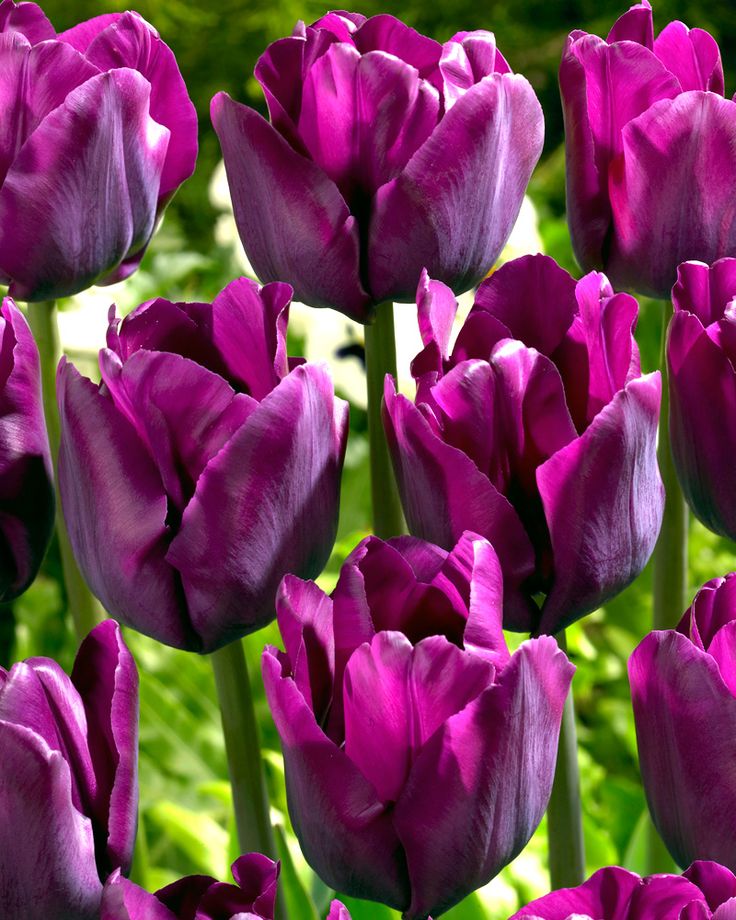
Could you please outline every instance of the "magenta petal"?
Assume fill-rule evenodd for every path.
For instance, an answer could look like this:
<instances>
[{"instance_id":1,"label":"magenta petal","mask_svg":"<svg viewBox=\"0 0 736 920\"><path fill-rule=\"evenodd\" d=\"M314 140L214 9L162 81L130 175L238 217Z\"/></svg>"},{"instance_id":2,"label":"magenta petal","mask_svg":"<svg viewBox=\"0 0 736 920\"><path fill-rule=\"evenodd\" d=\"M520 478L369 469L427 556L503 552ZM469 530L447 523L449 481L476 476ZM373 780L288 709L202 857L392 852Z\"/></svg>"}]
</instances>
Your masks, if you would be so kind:
<instances>
[{"instance_id":1,"label":"magenta petal","mask_svg":"<svg viewBox=\"0 0 736 920\"><path fill-rule=\"evenodd\" d=\"M736 897L736 876L728 869L714 862L708 861L696 861L682 874L702 891L711 909L714 910L722 903Z\"/></svg>"},{"instance_id":2,"label":"magenta petal","mask_svg":"<svg viewBox=\"0 0 736 920\"><path fill-rule=\"evenodd\" d=\"M234 878L241 890L244 899L251 902L251 909L269 920L274 917L274 911L278 880L280 872L280 863L273 860L259 853L251 853L239 857L232 865L231 870Z\"/></svg>"},{"instance_id":3,"label":"magenta petal","mask_svg":"<svg viewBox=\"0 0 736 920\"><path fill-rule=\"evenodd\" d=\"M501 675L499 684L485 691L462 711L451 717L423 748L412 769L409 780L395 809L394 824L406 851L413 896L406 918L424 918L429 913L440 913L495 876L525 846L545 812L551 790L562 710L574 669L553 639L547 637L523 643Z\"/></svg>"},{"instance_id":4,"label":"magenta petal","mask_svg":"<svg viewBox=\"0 0 736 920\"><path fill-rule=\"evenodd\" d=\"M100 920L176 920L175 915L165 906L156 897L122 876L118 870L110 876L105 884L102 897Z\"/></svg>"},{"instance_id":5,"label":"magenta petal","mask_svg":"<svg viewBox=\"0 0 736 920\"><path fill-rule=\"evenodd\" d=\"M601 917L607 920L617 920L629 917L628 908L632 895L642 884L642 879L634 873L619 867L613 866L598 870L588 880L578 887L554 891L532 902L513 915L509 920L567 920L578 915L582 917Z\"/></svg>"},{"instance_id":6,"label":"magenta petal","mask_svg":"<svg viewBox=\"0 0 736 920\"><path fill-rule=\"evenodd\" d=\"M542 150L543 118L539 103L529 83L522 76L493 74L468 90L442 119L428 140L419 148L400 175L379 190L375 197L368 242L370 287L374 300L413 300L421 268L426 268L430 276L448 284L460 293L479 281L494 263L507 240L518 215L529 178ZM409 237L413 245L404 245Z\"/></svg>"},{"instance_id":7,"label":"magenta petal","mask_svg":"<svg viewBox=\"0 0 736 920\"><path fill-rule=\"evenodd\" d=\"M617 42L636 42L651 50L654 42L653 33L653 19L652 10L648 0L644 0L644 2L636 4L619 17L609 32L607 39L608 43Z\"/></svg>"},{"instance_id":8,"label":"magenta petal","mask_svg":"<svg viewBox=\"0 0 736 920\"><path fill-rule=\"evenodd\" d=\"M701 262L689 261L678 266L677 279L672 291L672 301L676 312L688 311L698 317L705 328L723 318L725 307L736 295L736 259L724 258L709 266Z\"/></svg>"},{"instance_id":9,"label":"magenta petal","mask_svg":"<svg viewBox=\"0 0 736 920\"><path fill-rule=\"evenodd\" d=\"M353 39L362 55L372 51L382 51L404 61L418 71L420 77L433 83L438 90L441 88L438 69L442 46L435 40L419 33L392 15L386 14L379 14L366 20L354 34Z\"/></svg>"},{"instance_id":10,"label":"magenta petal","mask_svg":"<svg viewBox=\"0 0 736 920\"><path fill-rule=\"evenodd\" d=\"M261 281L285 280L294 286L296 299L317 306L332 306L361 322L368 317L371 304L359 278L359 241L357 225L338 189L319 167L294 151L269 123L253 110L235 102L226 93L219 93L212 101L212 119L222 147L238 230L249 258Z\"/></svg>"},{"instance_id":11,"label":"magenta petal","mask_svg":"<svg viewBox=\"0 0 736 920\"><path fill-rule=\"evenodd\" d=\"M43 300L77 293L112 271L123 259L146 244L153 233L160 178L170 132L154 123L148 112L150 86L144 78L132 70L122 69L94 76L69 94L63 104L50 113L26 142L7 173L0 192L0 225L14 228L4 236L0 250L0 269L13 280L11 292L24 300ZM91 210L90 200L98 204Z\"/></svg>"},{"instance_id":12,"label":"magenta petal","mask_svg":"<svg viewBox=\"0 0 736 920\"><path fill-rule=\"evenodd\" d=\"M658 372L632 381L599 413L584 434L554 455L537 469L537 481L551 538L555 581L543 605L540 632L555 633L618 593L640 574L653 550L662 520L664 493L656 458L656 438L661 386Z\"/></svg>"},{"instance_id":13,"label":"magenta petal","mask_svg":"<svg viewBox=\"0 0 736 920\"><path fill-rule=\"evenodd\" d=\"M88 584L109 612L121 621L176 647L190 647L194 637L181 609L174 570L166 562L169 534L166 526L167 504L159 473L135 430L93 383L81 376L72 365L62 359L56 381L62 428L59 462L59 486L71 542L77 560ZM101 438L107 445L103 455L98 448ZM115 545L115 554L108 552Z\"/></svg>"},{"instance_id":14,"label":"magenta petal","mask_svg":"<svg viewBox=\"0 0 736 920\"><path fill-rule=\"evenodd\" d=\"M3 817L0 823L0 902L7 917L29 920L94 920L98 917L102 888L97 872L92 826L73 806L69 767L62 754L51 750L37 734L25 727L0 721L0 759L5 777L12 777L12 781L3 783L0 799Z\"/></svg>"},{"instance_id":15,"label":"magenta petal","mask_svg":"<svg viewBox=\"0 0 736 920\"><path fill-rule=\"evenodd\" d=\"M729 688L732 694L736 697L736 621L732 621L723 626L715 635L708 648L708 653L717 663L724 682Z\"/></svg>"},{"instance_id":16,"label":"magenta petal","mask_svg":"<svg viewBox=\"0 0 736 920\"><path fill-rule=\"evenodd\" d=\"M391 822L391 816L380 803L372 786L342 750L324 735L293 681L282 676L275 650L267 648L263 656L263 678L270 709L281 738L284 755L289 813L303 852L309 863L326 883L353 896L382 901L400 910L409 903L408 880L402 851Z\"/></svg>"},{"instance_id":17,"label":"magenta petal","mask_svg":"<svg viewBox=\"0 0 736 920\"><path fill-rule=\"evenodd\" d=\"M77 24L56 36L59 40L70 45L80 52L85 53L90 44L101 32L121 19L123 13L107 13L96 16Z\"/></svg>"},{"instance_id":18,"label":"magenta petal","mask_svg":"<svg viewBox=\"0 0 736 920\"><path fill-rule=\"evenodd\" d=\"M331 903L329 912L327 916L326 920L351 920L350 914L343 904L337 900L333 900Z\"/></svg>"},{"instance_id":19,"label":"magenta petal","mask_svg":"<svg viewBox=\"0 0 736 920\"><path fill-rule=\"evenodd\" d=\"M305 364L294 369L259 405L201 475L167 555L167 561L179 570L191 620L207 652L260 627L275 617L274 601L280 580L288 571L306 579L318 575L329 557L334 541L338 517L340 476L347 435L347 404L337 399L326 366ZM212 570L212 549L220 553L220 564Z\"/></svg>"},{"instance_id":20,"label":"magenta petal","mask_svg":"<svg viewBox=\"0 0 736 920\"><path fill-rule=\"evenodd\" d=\"M448 360L450 353L450 343L454 321L457 313L458 305L453 292L441 282L431 279L424 268L421 274L416 297L420 333L424 346L429 346L434 343L436 347L436 358ZM417 366L418 358L412 364L412 372L416 377L421 371ZM441 359L432 369L442 372Z\"/></svg>"},{"instance_id":21,"label":"magenta petal","mask_svg":"<svg viewBox=\"0 0 736 920\"><path fill-rule=\"evenodd\" d=\"M736 103L713 94L693 91L680 94L676 99L657 102L623 128L623 153L609 173L609 192L614 218L614 226L608 272L615 285L631 287L660 298L669 296L679 263L694 259L709 263L736 252L736 215L731 205L732 178L736 169Z\"/></svg>"},{"instance_id":22,"label":"magenta petal","mask_svg":"<svg viewBox=\"0 0 736 920\"><path fill-rule=\"evenodd\" d=\"M658 59L678 78L682 91L697 90L710 91L723 95L724 91L724 77L719 47L714 38L707 32L701 29L689 29L681 22L675 21L667 24L655 40L653 50Z\"/></svg>"},{"instance_id":23,"label":"magenta petal","mask_svg":"<svg viewBox=\"0 0 736 920\"><path fill-rule=\"evenodd\" d=\"M446 108L450 108L469 88L494 72L501 73L511 73L510 68L497 48L494 33L481 30L470 32L459 32L443 45L440 67L444 83L444 97Z\"/></svg>"},{"instance_id":24,"label":"magenta petal","mask_svg":"<svg viewBox=\"0 0 736 920\"><path fill-rule=\"evenodd\" d=\"M39 5L33 2L23 2L17 3L13 0L4 0L0 5L0 33L12 32L21 33L33 44L48 40L54 40L57 36L54 28Z\"/></svg>"}]
</instances>

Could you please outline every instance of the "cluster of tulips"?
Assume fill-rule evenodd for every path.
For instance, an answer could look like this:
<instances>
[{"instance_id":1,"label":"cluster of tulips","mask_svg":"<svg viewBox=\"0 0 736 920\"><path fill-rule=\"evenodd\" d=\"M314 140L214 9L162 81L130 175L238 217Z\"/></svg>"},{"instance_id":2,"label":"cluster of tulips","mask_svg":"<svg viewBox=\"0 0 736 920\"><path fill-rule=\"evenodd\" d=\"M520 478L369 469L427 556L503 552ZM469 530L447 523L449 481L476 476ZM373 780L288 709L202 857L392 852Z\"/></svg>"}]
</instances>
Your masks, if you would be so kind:
<instances>
[{"instance_id":1,"label":"cluster of tulips","mask_svg":"<svg viewBox=\"0 0 736 920\"><path fill-rule=\"evenodd\" d=\"M220 93L211 102L242 242L260 281L234 279L211 303L147 301L121 320L112 307L96 384L63 358L56 374L60 443L46 436L39 351L24 313L6 296L0 320L0 599L13 600L34 581L54 525L54 477L71 546L84 579L109 616L83 639L70 677L50 658L29 659L0 672L0 916L21 920L274 920L279 871L274 852L244 854L231 867L236 885L204 876L186 877L152 895L129 880L137 816L138 676L118 623L179 649L217 655L276 618L285 650L268 646L261 661L265 691L283 749L290 819L308 864L336 892L389 905L409 920L437 917L495 876L525 848L550 803L573 668L556 637L636 580L655 549L666 505L677 501L677 478L660 475L657 446L662 380L659 372L642 374L635 337L639 293L672 300L667 352L669 413L659 458L671 456L687 502L706 527L736 540L736 103L725 97L719 48L709 33L673 21L655 38L647 0L618 19L606 39L574 31L565 46L560 73L566 132L568 216L575 253L586 274L577 281L548 256L530 254L490 272L510 234L543 143L543 113L528 81L512 72L489 31L460 32L442 45L389 16L333 12L269 46L255 66L271 120ZM0 3L0 280L38 313L51 300L128 277L139 265L169 199L195 168L197 120L173 54L153 28L135 13L102 15L59 35L35 3ZM726 920L736 917L736 573L708 581L691 603L669 611L670 628L645 634L628 665L643 781L654 824L684 874L641 877L615 866L556 890L513 915L520 920ZM391 468L410 536L377 528L350 553L329 596L315 584L335 543L349 406L335 395L328 367L287 355L287 321L293 297L311 306L333 308L367 325L368 377L377 380L382 427L371 429L374 505L392 502ZM375 361L371 340L392 300L415 302L423 347L411 365L417 396L409 400ZM456 333L457 294L476 287L474 307ZM532 635L510 655L503 629ZM346 907L334 900L328 920L350 920Z\"/></svg>"}]
</instances>

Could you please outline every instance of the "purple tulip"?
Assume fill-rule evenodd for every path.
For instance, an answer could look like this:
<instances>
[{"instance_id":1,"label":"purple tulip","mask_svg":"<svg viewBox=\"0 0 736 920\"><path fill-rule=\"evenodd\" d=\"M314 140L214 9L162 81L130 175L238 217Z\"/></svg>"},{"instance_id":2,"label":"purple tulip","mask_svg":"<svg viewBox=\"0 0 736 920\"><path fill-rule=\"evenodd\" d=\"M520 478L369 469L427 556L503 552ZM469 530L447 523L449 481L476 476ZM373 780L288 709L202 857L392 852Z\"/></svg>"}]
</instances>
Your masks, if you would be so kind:
<instances>
[{"instance_id":1,"label":"purple tulip","mask_svg":"<svg viewBox=\"0 0 736 920\"><path fill-rule=\"evenodd\" d=\"M349 895L380 901L402 911L408 920L440 914L498 873L526 844L543 816L551 790L562 710L574 669L551 637L528 640L510 657L502 632L502 576L494 550L485 539L466 533L450 553L411 537L364 539L345 562L333 594L328 598L315 584L287 575L280 588L276 612L287 653L268 647L263 655L263 673L267 697L283 745L289 813L306 859L327 884Z\"/></svg>"},{"instance_id":2,"label":"purple tulip","mask_svg":"<svg viewBox=\"0 0 736 920\"><path fill-rule=\"evenodd\" d=\"M3 917L26 920L97 920L104 881L113 870L128 871L132 857L137 815L137 766L138 678L135 664L114 621L106 621L95 628L81 644L70 679L53 659L33 658L17 664L8 672L0 668L0 898Z\"/></svg>"},{"instance_id":3,"label":"purple tulip","mask_svg":"<svg viewBox=\"0 0 736 920\"><path fill-rule=\"evenodd\" d=\"M732 920L736 915L736 879L732 872L716 863L703 861L693 863L683 875L654 875L643 878L620 867L607 867L600 870L578 888L556 890L529 904L513 916L510 920Z\"/></svg>"},{"instance_id":4,"label":"purple tulip","mask_svg":"<svg viewBox=\"0 0 736 920\"><path fill-rule=\"evenodd\" d=\"M673 457L683 491L692 510L705 525L720 534L736 540L736 475L732 464L736 446L736 267L736 258L725 258L710 266L695 262L683 263L678 270L678 280L672 291L674 315L670 325L667 346L670 395L670 433Z\"/></svg>"},{"instance_id":5,"label":"purple tulip","mask_svg":"<svg viewBox=\"0 0 736 920\"><path fill-rule=\"evenodd\" d=\"M479 281L492 266L509 236L520 209L526 187L543 145L543 114L531 86L522 76L512 74L489 31L460 32L444 45L422 35L386 13L372 17L332 11L310 26L299 23L293 34L268 46L254 72L264 91L271 121L220 92L212 101L212 119L222 147L238 229L248 257L262 281L289 280L299 300L318 307L333 307L362 322L370 322L374 305L387 300L411 300L422 266L461 293Z\"/></svg>"},{"instance_id":6,"label":"purple tulip","mask_svg":"<svg viewBox=\"0 0 736 920\"><path fill-rule=\"evenodd\" d=\"M142 632L174 647L209 652L273 620L275 592L285 572L316 576L327 561L336 535L341 471L347 436L347 403L336 399L327 366L286 358L286 330L292 289L279 282L261 287L244 277L229 284L211 303L171 303L161 299L144 303L120 323L112 308L106 348L100 351L101 386L95 385L62 360L57 379L62 430L59 464L59 487L72 546L87 583L112 615Z\"/></svg>"},{"instance_id":7,"label":"purple tulip","mask_svg":"<svg viewBox=\"0 0 736 920\"><path fill-rule=\"evenodd\" d=\"M406 518L412 533L449 549L466 528L483 535L495 546L504 570L504 626L513 630L554 633L594 609L628 585L641 572L654 547L662 518L663 496L655 449L660 396L660 374L641 375L633 332L638 306L631 295L614 293L605 276L593 272L577 282L549 257L536 255L510 261L480 286L471 312L451 350L450 337L457 304L449 289L423 274L417 294L420 328L425 346L411 367L418 386L415 403L396 393L389 377L385 389L384 422ZM540 610L537 602L539 593L546 595Z\"/></svg>"},{"instance_id":8,"label":"purple tulip","mask_svg":"<svg viewBox=\"0 0 736 920\"><path fill-rule=\"evenodd\" d=\"M659 298L668 298L680 262L690 259L713 260L736 253L736 214L732 206L733 176L736 169L736 102L724 98L724 79L719 48L709 33L671 21L654 40L651 6L644 0L619 18L605 40L578 30L570 33L559 70L566 130L568 216L575 254L584 269L603 268L616 286L627 287Z\"/></svg>"},{"instance_id":9,"label":"purple tulip","mask_svg":"<svg viewBox=\"0 0 736 920\"><path fill-rule=\"evenodd\" d=\"M10 284L10 293L25 300L37 301L75 294L93 284L104 284L123 279L137 269L164 208L180 184L193 173L197 150L197 117L172 52L146 21L134 12L104 14L58 35L37 5L4 0L0 5L0 92L5 128L0 139L0 262L0 284Z\"/></svg>"},{"instance_id":10,"label":"purple tulip","mask_svg":"<svg viewBox=\"0 0 736 920\"><path fill-rule=\"evenodd\" d=\"M736 752L736 572L704 584L676 630L656 631L645 637L631 656L629 667L641 771L650 811L659 832L678 865L686 865L695 859L713 859L736 871L736 845L732 817L736 808L736 780L733 769Z\"/></svg>"},{"instance_id":11,"label":"purple tulip","mask_svg":"<svg viewBox=\"0 0 736 920\"><path fill-rule=\"evenodd\" d=\"M42 404L39 359L37 348L25 318L10 298L5 298L0 309L0 538L2 545L0 556L0 602L11 600L23 592L33 580L39 568L52 533L54 521L54 497L50 453Z\"/></svg>"}]
</instances>

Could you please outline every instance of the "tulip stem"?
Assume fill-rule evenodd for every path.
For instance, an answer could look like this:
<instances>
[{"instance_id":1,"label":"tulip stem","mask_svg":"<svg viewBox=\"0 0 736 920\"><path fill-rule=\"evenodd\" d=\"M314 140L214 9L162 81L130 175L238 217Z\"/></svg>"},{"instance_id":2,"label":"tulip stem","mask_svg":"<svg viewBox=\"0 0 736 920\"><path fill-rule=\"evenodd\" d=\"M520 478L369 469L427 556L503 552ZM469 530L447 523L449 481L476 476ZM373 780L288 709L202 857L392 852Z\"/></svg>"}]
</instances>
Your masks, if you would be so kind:
<instances>
[{"instance_id":1,"label":"tulip stem","mask_svg":"<svg viewBox=\"0 0 736 920\"><path fill-rule=\"evenodd\" d=\"M273 859L279 859L270 817L268 797L262 760L258 728L247 664L242 642L236 641L210 654L219 703L233 798L233 802L239 845L243 853L259 852Z\"/></svg>"},{"instance_id":2,"label":"tulip stem","mask_svg":"<svg viewBox=\"0 0 736 920\"><path fill-rule=\"evenodd\" d=\"M687 591L688 579L688 509L677 477L671 450L669 431L669 400L666 349L667 330L672 313L672 304L664 300L663 305L661 358L662 392L658 446L658 461L666 495L662 526L653 556L653 629L658 630L675 628L688 605ZM675 865L653 824L649 823L647 843L647 866L649 874L675 871Z\"/></svg>"},{"instance_id":3,"label":"tulip stem","mask_svg":"<svg viewBox=\"0 0 736 920\"><path fill-rule=\"evenodd\" d=\"M385 375L390 373L396 380L397 372L393 305L390 301L377 306L373 324L365 326L365 349L367 384L367 403L373 524L373 533L384 539L403 533L405 529L399 496L384 431L381 414Z\"/></svg>"},{"instance_id":4,"label":"tulip stem","mask_svg":"<svg viewBox=\"0 0 736 920\"><path fill-rule=\"evenodd\" d=\"M547 812L549 863L551 889L579 886L585 879L585 854L582 821L579 768L573 692L571 687L564 705L553 786ZM556 637L561 650L567 651L566 635L563 629Z\"/></svg>"},{"instance_id":5,"label":"tulip stem","mask_svg":"<svg viewBox=\"0 0 736 920\"><path fill-rule=\"evenodd\" d=\"M61 426L56 397L56 370L62 353L58 329L58 309L56 301L28 303L27 308L28 319L39 351L44 410L56 483L56 530L61 559L67 602L77 638L82 641L101 618L99 605L89 589L76 563L63 516L58 486L58 455L60 442Z\"/></svg>"}]
</instances>

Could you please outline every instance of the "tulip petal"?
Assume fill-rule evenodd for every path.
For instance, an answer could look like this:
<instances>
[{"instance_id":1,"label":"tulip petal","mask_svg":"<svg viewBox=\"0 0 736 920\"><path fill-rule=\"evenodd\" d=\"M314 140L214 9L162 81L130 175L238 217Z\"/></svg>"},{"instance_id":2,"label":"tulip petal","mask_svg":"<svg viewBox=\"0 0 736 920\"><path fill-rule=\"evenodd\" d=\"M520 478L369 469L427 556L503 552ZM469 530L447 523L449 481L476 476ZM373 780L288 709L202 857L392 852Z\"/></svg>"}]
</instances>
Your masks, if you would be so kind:
<instances>
[{"instance_id":1,"label":"tulip petal","mask_svg":"<svg viewBox=\"0 0 736 920\"><path fill-rule=\"evenodd\" d=\"M427 372L443 373L443 361L448 360L450 353L450 342L458 305L453 292L443 283L431 280L425 268L421 274L416 296L420 334L425 348L411 363L411 373L416 378Z\"/></svg>"},{"instance_id":2,"label":"tulip petal","mask_svg":"<svg viewBox=\"0 0 736 920\"><path fill-rule=\"evenodd\" d=\"M709 266L701 262L689 261L678 266L677 279L672 291L672 301L676 312L688 311L698 317L705 328L723 318L725 308L736 295L736 258L723 258Z\"/></svg>"},{"instance_id":3,"label":"tulip petal","mask_svg":"<svg viewBox=\"0 0 736 920\"><path fill-rule=\"evenodd\" d=\"M267 648L263 656L263 677L267 699L283 745L289 814L305 858L324 882L352 896L381 901L400 910L409 903L409 890L403 854L391 822L391 817L378 800L374 789L342 750L327 738L316 724L312 714L293 681L282 676L275 650Z\"/></svg>"},{"instance_id":4,"label":"tulip petal","mask_svg":"<svg viewBox=\"0 0 736 920\"><path fill-rule=\"evenodd\" d=\"M554 582L543 605L539 631L552 634L592 611L624 588L640 574L652 553L662 520L664 493L656 458L656 437L661 387L658 372L631 381L596 417L585 433L546 461L537 471L537 481L550 534L554 561Z\"/></svg>"},{"instance_id":5,"label":"tulip petal","mask_svg":"<svg viewBox=\"0 0 736 920\"><path fill-rule=\"evenodd\" d=\"M104 887L102 898L100 920L176 920L176 916L153 895L149 893L124 877L116 870L107 880Z\"/></svg>"},{"instance_id":6,"label":"tulip petal","mask_svg":"<svg viewBox=\"0 0 736 920\"><path fill-rule=\"evenodd\" d=\"M182 619L176 575L165 559L170 535L166 525L167 503L159 474L144 445L131 425L115 408L111 400L63 359L56 379L62 430L59 458L59 487L72 546L87 583L109 612L120 620L167 644L188 648L198 644L189 624ZM100 443L107 445L103 454L99 449Z\"/></svg>"},{"instance_id":7,"label":"tulip petal","mask_svg":"<svg viewBox=\"0 0 736 920\"><path fill-rule=\"evenodd\" d=\"M493 74L469 89L444 116L427 141L420 147L399 176L380 189L375 196L369 234L369 284L374 300L413 300L421 268L426 268L431 277L446 282L459 294L478 282L491 267L506 242L516 220L531 173L541 153L543 134L543 115L530 83L518 75ZM407 238L412 240L411 248L404 245Z\"/></svg>"},{"instance_id":8,"label":"tulip petal","mask_svg":"<svg viewBox=\"0 0 736 920\"><path fill-rule=\"evenodd\" d=\"M94 920L98 917L102 888L95 863L95 852L91 823L73 807L69 767L62 754L51 750L37 734L26 727L0 721L0 761L5 775L14 779L3 784L0 829L0 901L7 916L27 920ZM39 884L39 867L43 867L42 884Z\"/></svg>"},{"instance_id":9,"label":"tulip petal","mask_svg":"<svg viewBox=\"0 0 736 920\"><path fill-rule=\"evenodd\" d=\"M241 890L245 899L251 902L251 909L265 918L273 917L280 869L280 864L259 853L251 853L239 857L232 865L231 869L234 878Z\"/></svg>"},{"instance_id":10,"label":"tulip petal","mask_svg":"<svg viewBox=\"0 0 736 920\"><path fill-rule=\"evenodd\" d=\"M347 404L337 399L325 365L304 365L293 370L257 407L223 449L210 462L197 482L196 490L183 515L181 527L172 542L166 559L179 571L193 624L207 652L264 625L275 617L274 603L278 584L287 571L306 578L318 576L329 556L335 539L339 502L339 483L347 433ZM213 548L220 555L218 567L212 568ZM232 482L240 483L237 492L233 494Z\"/></svg>"},{"instance_id":11,"label":"tulip petal","mask_svg":"<svg viewBox=\"0 0 736 920\"><path fill-rule=\"evenodd\" d=\"M651 50L654 44L652 10L648 0L644 0L644 2L635 4L618 18L609 32L607 39L608 43L619 42L636 42Z\"/></svg>"},{"instance_id":12,"label":"tulip petal","mask_svg":"<svg viewBox=\"0 0 736 920\"><path fill-rule=\"evenodd\" d=\"M57 36L54 28L39 5L33 2L23 2L17 3L13 0L4 0L0 5L0 33L21 33L33 44L48 40L54 40Z\"/></svg>"},{"instance_id":13,"label":"tulip petal","mask_svg":"<svg viewBox=\"0 0 736 920\"><path fill-rule=\"evenodd\" d=\"M360 282L360 248L357 224L335 185L318 166L295 152L267 121L255 111L233 101L226 93L218 93L212 101L212 121L221 143L236 220L243 245L256 272L263 281L287 280L294 287L296 299L314 306L331 306L360 321L367 319L371 303Z\"/></svg>"},{"instance_id":14,"label":"tulip petal","mask_svg":"<svg viewBox=\"0 0 736 920\"><path fill-rule=\"evenodd\" d=\"M731 870L714 862L708 861L695 861L682 875L697 886L705 896L709 906L713 911L722 903L736 897L736 878Z\"/></svg>"},{"instance_id":15,"label":"tulip petal","mask_svg":"<svg viewBox=\"0 0 736 920\"><path fill-rule=\"evenodd\" d=\"M4 240L0 260L2 272L13 279L10 292L26 300L44 300L80 292L114 269L128 255L146 244L153 232L160 178L170 134L151 119L148 112L150 85L133 70L122 69L94 76L69 94L63 104L50 113L25 143L8 172L0 192L0 226L13 227L12 235Z\"/></svg>"},{"instance_id":16,"label":"tulip petal","mask_svg":"<svg viewBox=\"0 0 736 920\"><path fill-rule=\"evenodd\" d=\"M442 91L442 83L438 67L443 46L433 39L423 35L390 14L378 14L365 21L353 35L354 43L362 55L378 50L398 58L417 70L419 76L433 84L438 91Z\"/></svg>"},{"instance_id":17,"label":"tulip petal","mask_svg":"<svg viewBox=\"0 0 736 920\"><path fill-rule=\"evenodd\" d=\"M687 636L701 649L708 651L713 640L721 628L733 621L736 610L736 573L732 572L725 577L713 579L705 584L697 593L690 608L684 615L678 626L678 631Z\"/></svg>"},{"instance_id":18,"label":"tulip petal","mask_svg":"<svg viewBox=\"0 0 736 920\"><path fill-rule=\"evenodd\" d=\"M612 918L629 917L627 911L632 895L642 884L642 879L634 873L616 866L610 866L597 871L588 880L578 887L556 890L532 902L513 915L509 920L570 920L578 915L583 916Z\"/></svg>"},{"instance_id":19,"label":"tulip petal","mask_svg":"<svg viewBox=\"0 0 736 920\"><path fill-rule=\"evenodd\" d=\"M658 59L678 78L682 91L697 90L710 91L723 95L724 91L724 77L719 47L714 38L707 32L701 29L688 29L682 22L674 21L666 25L654 42L653 50Z\"/></svg>"},{"instance_id":20,"label":"tulip petal","mask_svg":"<svg viewBox=\"0 0 736 920\"><path fill-rule=\"evenodd\" d=\"M523 643L500 676L500 684L490 688L458 714L451 717L425 745L414 764L408 782L394 812L394 824L406 851L412 888L412 903L405 916L412 919L443 912L471 891L491 880L525 846L545 812L551 790L562 710L574 669L553 639L545 637Z\"/></svg>"},{"instance_id":21,"label":"tulip petal","mask_svg":"<svg viewBox=\"0 0 736 920\"><path fill-rule=\"evenodd\" d=\"M347 909L342 903L334 899L331 903L330 909L326 920L351 920L351 917Z\"/></svg>"},{"instance_id":22,"label":"tulip petal","mask_svg":"<svg viewBox=\"0 0 736 920\"><path fill-rule=\"evenodd\" d=\"M106 13L86 20L55 36L60 41L65 42L84 54L94 39L110 26L118 22L124 14L120 13Z\"/></svg>"},{"instance_id":23,"label":"tulip petal","mask_svg":"<svg viewBox=\"0 0 736 920\"><path fill-rule=\"evenodd\" d=\"M449 109L469 88L479 82L482 78L495 72L502 73L511 73L510 68L497 48L493 33L481 30L470 32L459 32L443 45L439 67L443 78L445 108Z\"/></svg>"},{"instance_id":24,"label":"tulip petal","mask_svg":"<svg viewBox=\"0 0 736 920\"><path fill-rule=\"evenodd\" d=\"M608 273L615 286L631 287L656 297L669 297L671 287L675 283L677 266L688 258L710 263L736 251L736 215L731 196L732 178L736 169L736 103L713 94L693 91L680 94L676 99L659 101L626 125L623 130L623 153L612 165L609 175L609 192L614 218Z\"/></svg>"}]
</instances>

